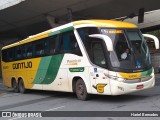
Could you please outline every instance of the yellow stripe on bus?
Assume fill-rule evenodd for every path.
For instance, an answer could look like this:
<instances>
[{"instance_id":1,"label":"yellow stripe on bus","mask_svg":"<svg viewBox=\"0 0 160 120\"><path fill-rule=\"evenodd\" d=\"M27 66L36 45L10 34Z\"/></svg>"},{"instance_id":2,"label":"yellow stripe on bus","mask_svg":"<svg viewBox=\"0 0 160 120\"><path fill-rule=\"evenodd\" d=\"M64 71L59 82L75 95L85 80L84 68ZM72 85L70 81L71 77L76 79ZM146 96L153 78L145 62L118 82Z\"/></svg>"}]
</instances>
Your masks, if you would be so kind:
<instances>
[{"instance_id":1,"label":"yellow stripe on bus","mask_svg":"<svg viewBox=\"0 0 160 120\"><path fill-rule=\"evenodd\" d=\"M74 27L75 26L77 25L88 24L92 24L97 26L98 27L104 27L119 28L137 28L137 26L131 23L117 21L109 20L83 20L81 21L77 21L73 22Z\"/></svg>"},{"instance_id":2,"label":"yellow stripe on bus","mask_svg":"<svg viewBox=\"0 0 160 120\"><path fill-rule=\"evenodd\" d=\"M119 74L123 77L121 78L130 79L136 79L141 77L141 72L135 73L123 73L119 72L118 74Z\"/></svg>"}]
</instances>

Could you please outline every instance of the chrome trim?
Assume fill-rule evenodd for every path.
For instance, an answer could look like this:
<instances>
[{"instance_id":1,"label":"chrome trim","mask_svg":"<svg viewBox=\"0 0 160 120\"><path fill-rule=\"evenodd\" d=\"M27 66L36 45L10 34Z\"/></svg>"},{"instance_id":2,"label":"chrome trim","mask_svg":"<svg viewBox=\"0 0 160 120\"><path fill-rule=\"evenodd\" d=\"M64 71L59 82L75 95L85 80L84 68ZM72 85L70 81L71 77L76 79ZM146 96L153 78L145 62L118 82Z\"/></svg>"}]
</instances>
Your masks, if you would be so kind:
<instances>
[{"instance_id":1,"label":"chrome trim","mask_svg":"<svg viewBox=\"0 0 160 120\"><path fill-rule=\"evenodd\" d=\"M129 79L127 79L123 82L126 83L135 83L144 82L149 80L153 77L151 76L147 76L143 78L133 79L134 80Z\"/></svg>"}]
</instances>

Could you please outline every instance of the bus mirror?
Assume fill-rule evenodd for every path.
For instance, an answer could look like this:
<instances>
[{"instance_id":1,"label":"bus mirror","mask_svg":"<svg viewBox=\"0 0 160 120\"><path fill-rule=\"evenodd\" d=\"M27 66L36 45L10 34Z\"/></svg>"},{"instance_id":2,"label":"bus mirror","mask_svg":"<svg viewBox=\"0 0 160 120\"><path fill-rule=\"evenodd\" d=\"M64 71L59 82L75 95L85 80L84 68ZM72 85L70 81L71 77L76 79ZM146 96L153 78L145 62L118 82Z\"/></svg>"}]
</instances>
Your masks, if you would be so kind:
<instances>
[{"instance_id":1,"label":"bus mirror","mask_svg":"<svg viewBox=\"0 0 160 120\"><path fill-rule=\"evenodd\" d=\"M159 40L156 36L148 34L143 34L144 37L147 38L146 41L152 41L153 39L155 46L156 47L154 48L159 49Z\"/></svg>"},{"instance_id":2,"label":"bus mirror","mask_svg":"<svg viewBox=\"0 0 160 120\"><path fill-rule=\"evenodd\" d=\"M113 45L112 41L107 35L97 34L91 34L93 35L89 35L89 37L96 38L98 38L104 40L105 44L106 44L108 52L109 51L113 51Z\"/></svg>"}]
</instances>

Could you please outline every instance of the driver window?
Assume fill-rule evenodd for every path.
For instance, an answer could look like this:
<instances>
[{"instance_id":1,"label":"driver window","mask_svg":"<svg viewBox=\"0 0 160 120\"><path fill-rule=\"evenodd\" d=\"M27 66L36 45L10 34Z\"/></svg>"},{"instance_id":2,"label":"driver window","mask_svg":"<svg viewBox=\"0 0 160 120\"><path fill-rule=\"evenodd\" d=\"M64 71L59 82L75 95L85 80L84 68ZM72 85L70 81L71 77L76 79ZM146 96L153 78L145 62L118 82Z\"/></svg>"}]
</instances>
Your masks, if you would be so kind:
<instances>
[{"instance_id":1,"label":"driver window","mask_svg":"<svg viewBox=\"0 0 160 120\"><path fill-rule=\"evenodd\" d=\"M94 64L95 64L102 67L106 67L106 63L105 58L103 47L101 43L102 42L92 42L92 47L93 57L92 55L93 60L92 58Z\"/></svg>"}]
</instances>

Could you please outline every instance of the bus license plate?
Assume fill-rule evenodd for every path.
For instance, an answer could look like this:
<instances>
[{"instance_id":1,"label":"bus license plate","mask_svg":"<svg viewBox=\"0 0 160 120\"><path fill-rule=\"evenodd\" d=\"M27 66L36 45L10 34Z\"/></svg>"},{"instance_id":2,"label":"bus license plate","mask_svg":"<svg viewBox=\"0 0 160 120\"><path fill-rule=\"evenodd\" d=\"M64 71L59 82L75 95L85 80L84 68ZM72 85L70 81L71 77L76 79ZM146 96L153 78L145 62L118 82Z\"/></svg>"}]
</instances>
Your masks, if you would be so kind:
<instances>
[{"instance_id":1,"label":"bus license plate","mask_svg":"<svg viewBox=\"0 0 160 120\"><path fill-rule=\"evenodd\" d=\"M141 89L145 86L143 84L141 85L137 85L136 89Z\"/></svg>"}]
</instances>

